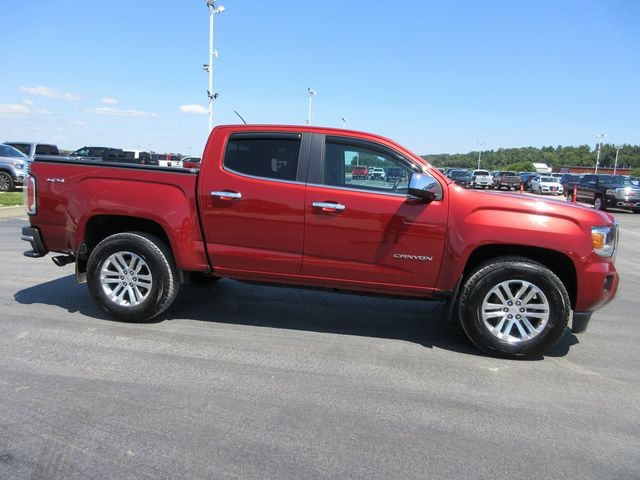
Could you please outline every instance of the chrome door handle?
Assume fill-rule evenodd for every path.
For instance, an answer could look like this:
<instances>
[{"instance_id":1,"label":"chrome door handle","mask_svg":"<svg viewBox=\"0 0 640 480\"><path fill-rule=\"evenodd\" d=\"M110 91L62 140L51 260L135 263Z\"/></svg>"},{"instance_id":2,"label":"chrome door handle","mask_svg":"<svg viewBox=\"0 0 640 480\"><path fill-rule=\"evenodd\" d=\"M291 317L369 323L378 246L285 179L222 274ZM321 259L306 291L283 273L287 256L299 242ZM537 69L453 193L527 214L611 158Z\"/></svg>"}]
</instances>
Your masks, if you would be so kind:
<instances>
[{"instance_id":1,"label":"chrome door handle","mask_svg":"<svg viewBox=\"0 0 640 480\"><path fill-rule=\"evenodd\" d=\"M238 192L220 191L213 191L212 193L211 191L211 196L226 200L233 199L240 199L242 198L242 194Z\"/></svg>"},{"instance_id":2,"label":"chrome door handle","mask_svg":"<svg viewBox=\"0 0 640 480\"><path fill-rule=\"evenodd\" d=\"M346 209L345 205L343 205L338 203L324 202L314 202L313 201L312 206L316 208L320 208L324 210L333 210L342 211Z\"/></svg>"}]
</instances>

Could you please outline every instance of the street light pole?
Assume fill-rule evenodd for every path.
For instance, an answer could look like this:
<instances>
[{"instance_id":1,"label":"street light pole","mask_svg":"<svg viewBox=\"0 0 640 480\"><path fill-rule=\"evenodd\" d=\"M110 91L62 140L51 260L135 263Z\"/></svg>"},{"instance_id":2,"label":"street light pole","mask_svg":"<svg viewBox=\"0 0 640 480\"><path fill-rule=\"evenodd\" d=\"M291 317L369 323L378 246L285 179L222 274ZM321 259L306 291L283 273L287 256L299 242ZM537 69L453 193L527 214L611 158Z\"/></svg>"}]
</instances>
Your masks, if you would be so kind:
<instances>
[{"instance_id":1,"label":"street light pole","mask_svg":"<svg viewBox=\"0 0 640 480\"><path fill-rule=\"evenodd\" d=\"M347 124L347 119L344 117L342 117L342 128L345 129Z\"/></svg>"},{"instance_id":2,"label":"street light pole","mask_svg":"<svg viewBox=\"0 0 640 480\"><path fill-rule=\"evenodd\" d=\"M218 53L214 51L213 44L214 46L213 39L214 15L221 13L225 10L224 6L215 7L215 0L206 0L206 4L209 9L209 57L209 63L204 66L206 71L208 72L208 88L207 92L208 102L208 119L209 133L213 127L213 100L218 97L213 91L213 59Z\"/></svg>"},{"instance_id":3,"label":"street light pole","mask_svg":"<svg viewBox=\"0 0 640 480\"><path fill-rule=\"evenodd\" d=\"M614 170L613 174L615 175L617 170L618 159L619 151L622 147L623 146L616 146L616 153L614 166Z\"/></svg>"},{"instance_id":4,"label":"street light pole","mask_svg":"<svg viewBox=\"0 0 640 480\"><path fill-rule=\"evenodd\" d=\"M478 171L480 169L481 161L481 157L482 147L486 144L483 142L478 142L479 147L478 158L478 163L477 167Z\"/></svg>"},{"instance_id":5,"label":"street light pole","mask_svg":"<svg viewBox=\"0 0 640 480\"><path fill-rule=\"evenodd\" d=\"M597 174L598 171L600 156L602 139L607 135L601 133L595 136L598 138L597 155L595 168L595 172L593 173Z\"/></svg>"},{"instance_id":6,"label":"street light pole","mask_svg":"<svg viewBox=\"0 0 640 480\"><path fill-rule=\"evenodd\" d=\"M310 88L308 88L308 112L307 125L311 125L312 111L312 97L316 95L316 91Z\"/></svg>"}]
</instances>

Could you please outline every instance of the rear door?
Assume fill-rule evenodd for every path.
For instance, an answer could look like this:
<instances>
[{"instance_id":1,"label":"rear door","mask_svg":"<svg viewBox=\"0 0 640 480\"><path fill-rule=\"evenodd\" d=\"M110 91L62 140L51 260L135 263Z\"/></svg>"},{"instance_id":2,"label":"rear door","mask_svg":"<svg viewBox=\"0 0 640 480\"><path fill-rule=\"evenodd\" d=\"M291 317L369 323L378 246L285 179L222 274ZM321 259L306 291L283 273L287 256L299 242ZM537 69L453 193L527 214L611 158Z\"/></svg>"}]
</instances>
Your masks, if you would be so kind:
<instances>
[{"instance_id":1,"label":"rear door","mask_svg":"<svg viewBox=\"0 0 640 480\"><path fill-rule=\"evenodd\" d=\"M396 151L378 143L350 137L315 135L311 151L306 203L306 223L304 241L303 275L315 277L319 281L327 278L327 285L343 285L350 288L378 291L426 293L436 284L441 261L446 229L448 198L428 203L407 197L408 182L412 174L421 171L420 167ZM403 174L393 181L373 179L353 179L353 165L403 169Z\"/></svg>"},{"instance_id":2,"label":"rear door","mask_svg":"<svg viewBox=\"0 0 640 480\"><path fill-rule=\"evenodd\" d=\"M303 247L305 183L308 148L308 137L296 132L260 131L233 133L226 138L227 133L222 130L214 133L216 137L210 142L219 151L207 153L200 180L200 203L208 254L215 269L246 277L259 278L261 273L266 273L271 280L275 274L300 274Z\"/></svg>"}]
</instances>

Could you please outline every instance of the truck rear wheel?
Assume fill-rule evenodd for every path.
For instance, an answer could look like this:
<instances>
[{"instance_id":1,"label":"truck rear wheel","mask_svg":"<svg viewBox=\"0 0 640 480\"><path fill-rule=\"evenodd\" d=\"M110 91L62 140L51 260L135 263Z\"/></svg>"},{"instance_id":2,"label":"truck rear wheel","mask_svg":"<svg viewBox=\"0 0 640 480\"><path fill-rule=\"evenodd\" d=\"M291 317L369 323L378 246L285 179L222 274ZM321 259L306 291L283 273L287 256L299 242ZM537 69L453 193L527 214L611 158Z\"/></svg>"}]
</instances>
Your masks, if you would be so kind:
<instances>
[{"instance_id":1,"label":"truck rear wheel","mask_svg":"<svg viewBox=\"0 0 640 480\"><path fill-rule=\"evenodd\" d=\"M88 260L87 269L87 279L89 290L95 301L111 316L120 321L133 322L144 322L150 320L164 311L174 300L179 288L177 273L172 254L168 246L156 236L142 232L128 232L111 235L98 244L93 250Z\"/></svg>"},{"instance_id":2,"label":"truck rear wheel","mask_svg":"<svg viewBox=\"0 0 640 480\"><path fill-rule=\"evenodd\" d=\"M458 309L461 325L469 339L480 349L488 354L510 358L522 358L540 356L552 348L564 334L568 323L570 312L570 300L565 287L559 278L545 266L525 257L498 257L477 267L466 280L461 291Z\"/></svg>"}]
</instances>

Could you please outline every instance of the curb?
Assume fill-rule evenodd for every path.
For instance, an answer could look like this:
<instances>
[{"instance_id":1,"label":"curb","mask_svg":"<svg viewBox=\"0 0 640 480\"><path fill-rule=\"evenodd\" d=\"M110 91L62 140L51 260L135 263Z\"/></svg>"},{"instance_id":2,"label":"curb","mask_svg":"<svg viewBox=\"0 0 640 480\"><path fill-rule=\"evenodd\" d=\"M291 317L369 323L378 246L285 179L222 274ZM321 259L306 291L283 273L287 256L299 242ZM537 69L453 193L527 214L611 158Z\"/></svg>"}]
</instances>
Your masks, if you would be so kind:
<instances>
[{"instance_id":1,"label":"curb","mask_svg":"<svg viewBox=\"0 0 640 480\"><path fill-rule=\"evenodd\" d=\"M27 215L25 209L23 205L19 206L0 207L0 218L18 217Z\"/></svg>"}]
</instances>

